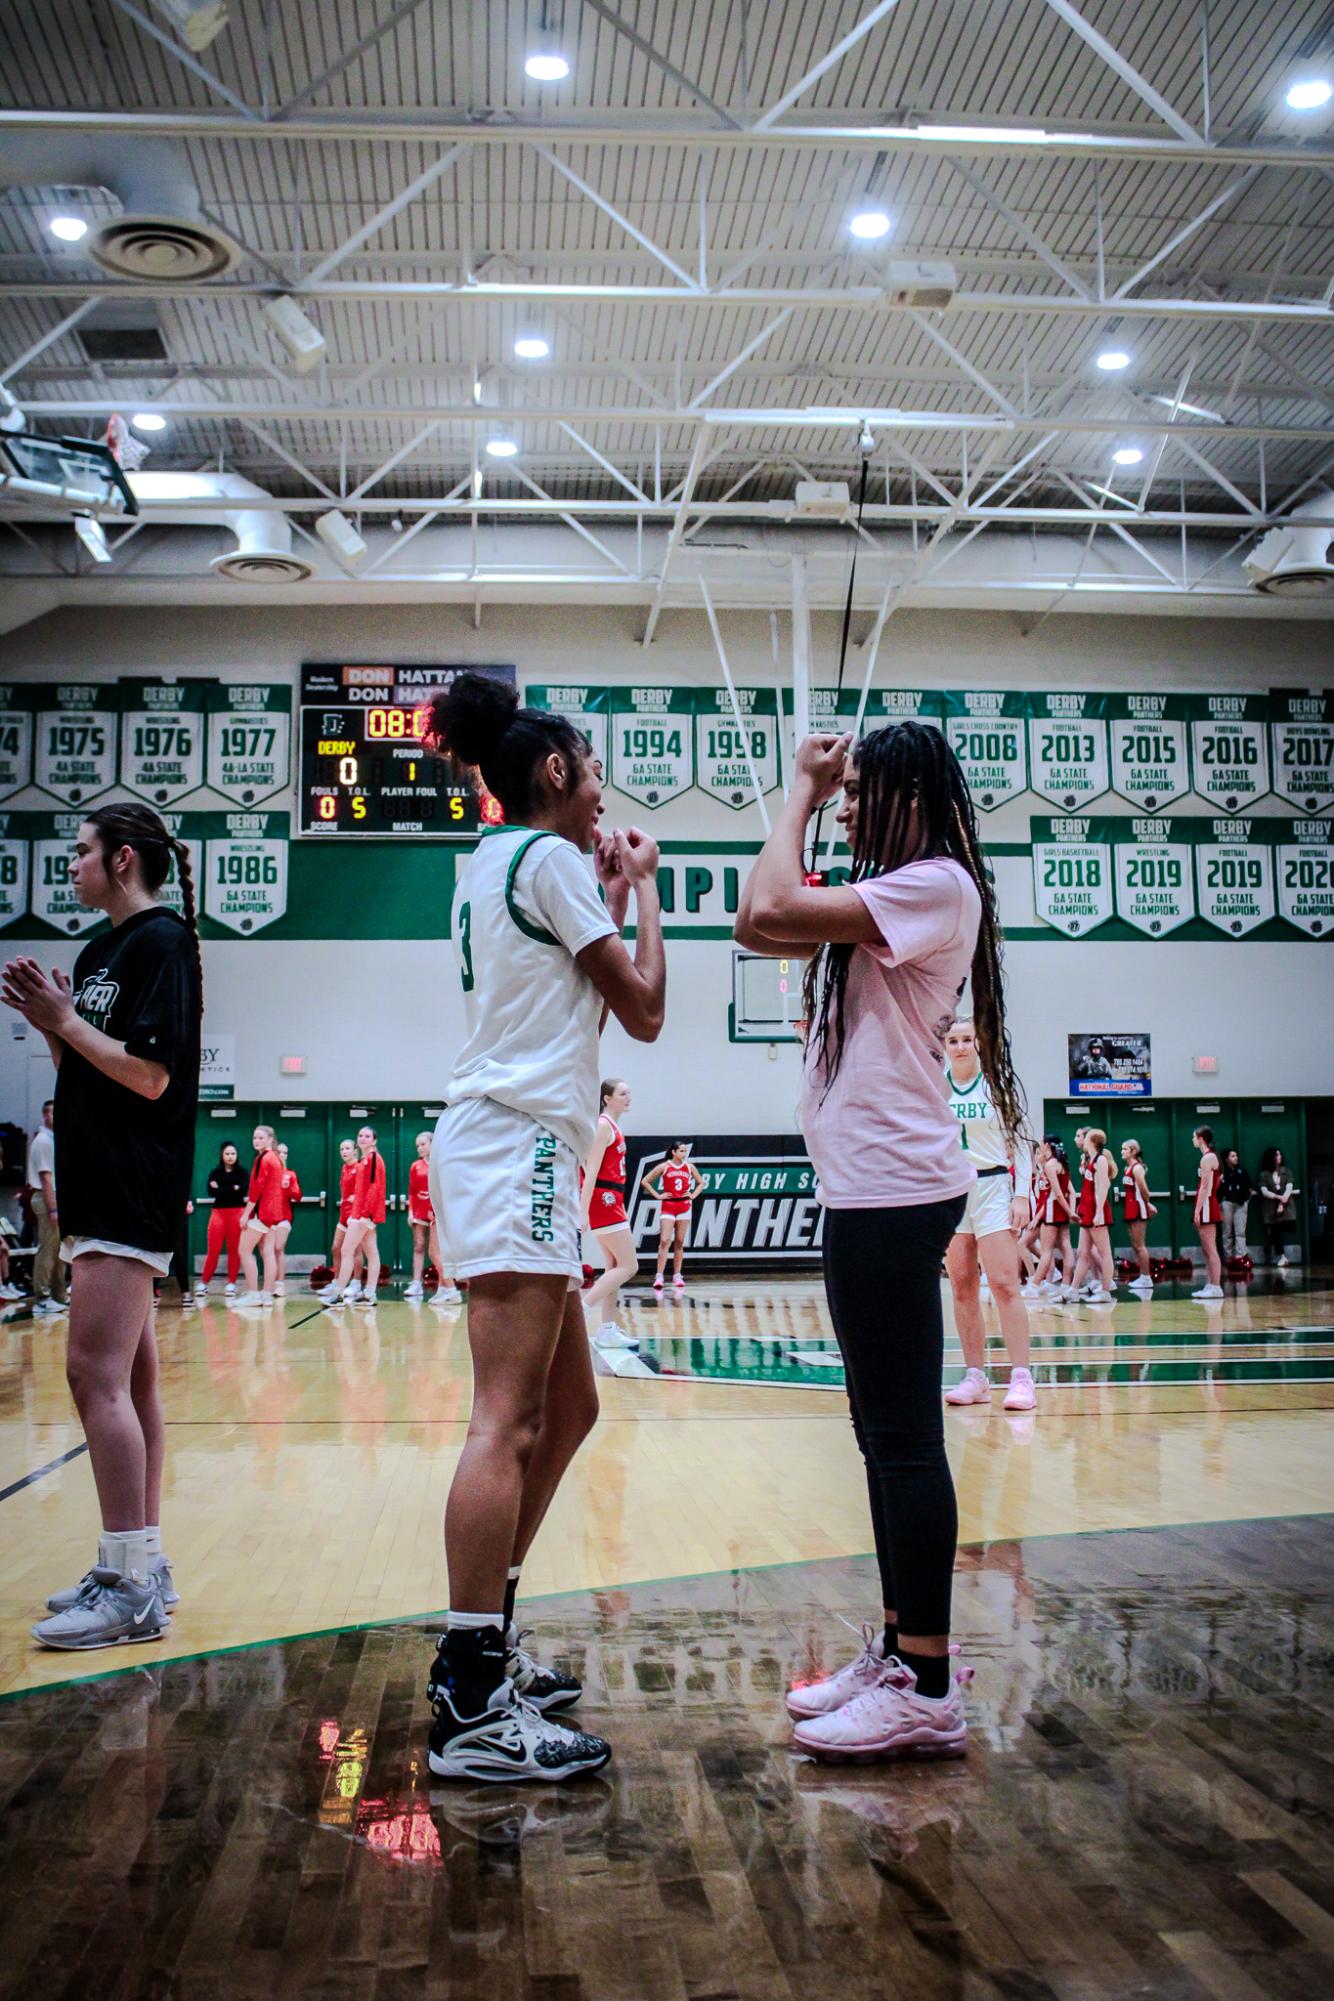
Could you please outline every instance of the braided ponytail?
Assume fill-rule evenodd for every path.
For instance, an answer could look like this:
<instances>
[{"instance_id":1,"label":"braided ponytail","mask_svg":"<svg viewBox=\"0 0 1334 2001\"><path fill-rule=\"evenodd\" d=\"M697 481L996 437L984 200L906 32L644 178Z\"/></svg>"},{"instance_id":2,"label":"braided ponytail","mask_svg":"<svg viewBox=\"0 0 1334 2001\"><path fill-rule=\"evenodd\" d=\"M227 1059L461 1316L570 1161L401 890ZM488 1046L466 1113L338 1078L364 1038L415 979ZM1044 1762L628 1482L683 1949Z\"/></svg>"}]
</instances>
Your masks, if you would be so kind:
<instances>
[{"instance_id":1,"label":"braided ponytail","mask_svg":"<svg viewBox=\"0 0 1334 2001\"><path fill-rule=\"evenodd\" d=\"M184 841L175 840L171 843L176 862L177 873L182 895L184 921L193 939L198 967L202 1016L203 1008L203 976L202 953L198 921L197 896L188 847Z\"/></svg>"}]
</instances>

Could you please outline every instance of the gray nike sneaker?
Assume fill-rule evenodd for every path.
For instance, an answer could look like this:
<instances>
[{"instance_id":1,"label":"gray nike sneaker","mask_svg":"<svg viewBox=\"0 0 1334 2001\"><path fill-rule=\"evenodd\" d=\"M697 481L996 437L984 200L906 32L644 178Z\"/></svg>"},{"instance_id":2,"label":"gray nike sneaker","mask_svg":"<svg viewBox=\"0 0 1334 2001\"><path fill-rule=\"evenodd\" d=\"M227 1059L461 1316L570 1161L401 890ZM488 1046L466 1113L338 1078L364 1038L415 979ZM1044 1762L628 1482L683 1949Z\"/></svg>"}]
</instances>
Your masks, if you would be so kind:
<instances>
[{"instance_id":1,"label":"gray nike sneaker","mask_svg":"<svg viewBox=\"0 0 1334 2001\"><path fill-rule=\"evenodd\" d=\"M170 1560L164 1555L153 1559L149 1572L159 1585L165 1610L169 1612L179 1604L180 1598L174 1587L174 1581ZM78 1585L52 1594L45 1602L49 1612L59 1613L67 1610L80 1600L95 1580L95 1569L85 1574Z\"/></svg>"},{"instance_id":2,"label":"gray nike sneaker","mask_svg":"<svg viewBox=\"0 0 1334 2001\"><path fill-rule=\"evenodd\" d=\"M73 1605L33 1626L33 1637L47 1647L62 1650L88 1650L161 1638L171 1629L157 1581L142 1584L113 1570L95 1566Z\"/></svg>"}]
</instances>

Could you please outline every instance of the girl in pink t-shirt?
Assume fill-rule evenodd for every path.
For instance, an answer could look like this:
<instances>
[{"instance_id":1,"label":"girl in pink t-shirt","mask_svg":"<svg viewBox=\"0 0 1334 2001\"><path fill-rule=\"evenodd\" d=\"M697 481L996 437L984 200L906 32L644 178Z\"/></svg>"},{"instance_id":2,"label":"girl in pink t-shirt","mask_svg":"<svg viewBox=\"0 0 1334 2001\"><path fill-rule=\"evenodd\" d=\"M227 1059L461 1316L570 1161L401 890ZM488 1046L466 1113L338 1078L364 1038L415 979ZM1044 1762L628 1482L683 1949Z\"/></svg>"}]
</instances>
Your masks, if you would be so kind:
<instances>
[{"instance_id":1,"label":"girl in pink t-shirt","mask_svg":"<svg viewBox=\"0 0 1334 2001\"><path fill-rule=\"evenodd\" d=\"M944 1081L943 1042L964 986L969 983L980 1065L1003 1129L1016 1133L1023 1114L1004 1021L998 923L965 778L941 730L908 720L871 733L853 748L850 736L811 737L801 746L789 799L746 884L735 932L738 943L759 951L810 956L801 1120L825 1208L824 1263L829 1311L845 1366L854 1432L865 1460L884 1609L884 1633L841 1673L788 1692L797 1745L819 1757L962 1755L967 1740L959 1677L949 1673L949 1616L958 1516L943 1434L941 1266L975 1176ZM839 888L809 886L802 858L809 820L842 787L838 819L852 852L851 882Z\"/></svg>"}]
</instances>

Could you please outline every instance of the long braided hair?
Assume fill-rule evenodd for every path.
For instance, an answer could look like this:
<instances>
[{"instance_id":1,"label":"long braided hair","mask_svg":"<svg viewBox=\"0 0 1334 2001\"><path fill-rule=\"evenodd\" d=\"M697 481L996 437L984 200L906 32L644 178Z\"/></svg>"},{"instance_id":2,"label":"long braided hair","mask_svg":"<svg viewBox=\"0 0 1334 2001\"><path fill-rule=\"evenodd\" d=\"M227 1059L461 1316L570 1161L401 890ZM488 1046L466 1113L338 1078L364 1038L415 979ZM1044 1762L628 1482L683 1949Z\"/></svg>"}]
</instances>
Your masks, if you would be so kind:
<instances>
[{"instance_id":1,"label":"long braided hair","mask_svg":"<svg viewBox=\"0 0 1334 2001\"><path fill-rule=\"evenodd\" d=\"M972 1011L978 1053L993 1105L1011 1139L1023 1128L1026 1110L1023 1091L1015 1074L1005 1019L1000 925L992 885L986 868L966 778L942 731L910 719L867 733L851 751L860 781L860 806L851 875L853 882L892 871L913 861L947 855L959 863L973 880L981 900L981 918L971 970ZM844 1047L846 992L853 945L825 944L807 966L803 1002L816 1066L823 1073L825 1092L838 1074Z\"/></svg>"},{"instance_id":2,"label":"long braided hair","mask_svg":"<svg viewBox=\"0 0 1334 2001\"><path fill-rule=\"evenodd\" d=\"M199 933L196 890L187 845L173 837L158 814L148 805L129 801L89 810L80 817L98 831L105 860L120 847L130 846L139 856L145 890L155 896L166 881L174 859L182 894L184 920L194 942L199 975L202 1014L203 975Z\"/></svg>"}]
</instances>

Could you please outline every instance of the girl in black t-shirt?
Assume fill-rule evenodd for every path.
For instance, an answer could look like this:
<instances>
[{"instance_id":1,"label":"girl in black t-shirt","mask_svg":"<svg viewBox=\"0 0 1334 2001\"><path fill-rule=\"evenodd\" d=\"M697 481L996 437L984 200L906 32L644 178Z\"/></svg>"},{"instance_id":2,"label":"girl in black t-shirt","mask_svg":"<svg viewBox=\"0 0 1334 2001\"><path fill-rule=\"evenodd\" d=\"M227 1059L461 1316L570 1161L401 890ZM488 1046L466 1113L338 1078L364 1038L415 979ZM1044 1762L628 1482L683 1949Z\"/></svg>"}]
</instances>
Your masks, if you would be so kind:
<instances>
[{"instance_id":1,"label":"girl in black t-shirt","mask_svg":"<svg viewBox=\"0 0 1334 2001\"><path fill-rule=\"evenodd\" d=\"M193 881L187 851L149 807L129 803L92 810L81 822L68 875L80 903L111 919L80 952L71 979L22 957L5 966L0 995L45 1036L57 1069L54 1128L64 1256L73 1268L66 1373L86 1436L103 1521L97 1562L77 1588L55 1594L33 1635L49 1647L82 1650L159 1637L170 1628L166 1609L176 1601L159 1527L164 1438L152 1310L153 1274L165 1275L190 1191L199 1070L202 983ZM156 901L175 859L183 899L184 921Z\"/></svg>"}]
</instances>

